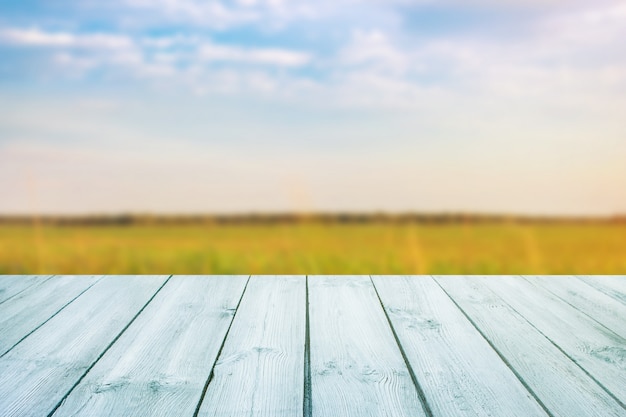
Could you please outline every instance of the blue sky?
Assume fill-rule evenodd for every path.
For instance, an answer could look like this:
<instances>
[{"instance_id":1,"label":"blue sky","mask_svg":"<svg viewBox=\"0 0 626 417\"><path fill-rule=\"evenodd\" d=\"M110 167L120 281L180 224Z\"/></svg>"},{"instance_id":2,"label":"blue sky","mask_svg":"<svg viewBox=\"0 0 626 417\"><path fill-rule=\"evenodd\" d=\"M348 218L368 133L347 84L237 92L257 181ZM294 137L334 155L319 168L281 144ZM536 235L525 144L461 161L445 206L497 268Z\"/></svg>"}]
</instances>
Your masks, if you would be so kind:
<instances>
[{"instance_id":1,"label":"blue sky","mask_svg":"<svg viewBox=\"0 0 626 417\"><path fill-rule=\"evenodd\" d=\"M558 214L609 214L626 211L626 11L625 1L453 0L434 1L384 0L270 0L202 1L196 0L0 1L0 191L0 213L231 212L305 210L468 211Z\"/></svg>"}]
</instances>

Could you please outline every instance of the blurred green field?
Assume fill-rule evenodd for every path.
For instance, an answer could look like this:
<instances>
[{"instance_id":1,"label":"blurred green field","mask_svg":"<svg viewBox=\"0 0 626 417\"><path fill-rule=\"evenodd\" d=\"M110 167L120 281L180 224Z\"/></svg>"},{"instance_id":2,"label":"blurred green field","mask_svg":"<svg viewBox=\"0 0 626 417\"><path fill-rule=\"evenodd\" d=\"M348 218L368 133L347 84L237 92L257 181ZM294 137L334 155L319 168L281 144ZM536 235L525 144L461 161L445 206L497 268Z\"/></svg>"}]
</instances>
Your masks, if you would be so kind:
<instances>
[{"instance_id":1,"label":"blurred green field","mask_svg":"<svg viewBox=\"0 0 626 417\"><path fill-rule=\"evenodd\" d=\"M0 225L0 274L425 274L626 274L626 224L451 224L447 225L389 224L326 224L304 223L271 225L214 225L51 226L13 225Z\"/></svg>"}]
</instances>

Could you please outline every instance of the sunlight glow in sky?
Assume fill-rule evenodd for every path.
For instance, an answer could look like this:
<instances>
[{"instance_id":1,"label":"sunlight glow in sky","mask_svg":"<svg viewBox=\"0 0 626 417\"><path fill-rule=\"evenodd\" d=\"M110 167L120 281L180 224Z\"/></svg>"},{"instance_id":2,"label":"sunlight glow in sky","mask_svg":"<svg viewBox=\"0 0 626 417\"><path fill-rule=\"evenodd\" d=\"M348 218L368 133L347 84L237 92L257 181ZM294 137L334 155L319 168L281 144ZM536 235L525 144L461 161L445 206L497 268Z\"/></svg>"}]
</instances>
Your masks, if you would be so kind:
<instances>
[{"instance_id":1,"label":"sunlight glow in sky","mask_svg":"<svg viewBox=\"0 0 626 417\"><path fill-rule=\"evenodd\" d=\"M55 213L315 211L468 211L554 214L611 214L626 211L626 2L622 0L575 1L411 0L218 0L0 1L0 213Z\"/></svg>"}]
</instances>

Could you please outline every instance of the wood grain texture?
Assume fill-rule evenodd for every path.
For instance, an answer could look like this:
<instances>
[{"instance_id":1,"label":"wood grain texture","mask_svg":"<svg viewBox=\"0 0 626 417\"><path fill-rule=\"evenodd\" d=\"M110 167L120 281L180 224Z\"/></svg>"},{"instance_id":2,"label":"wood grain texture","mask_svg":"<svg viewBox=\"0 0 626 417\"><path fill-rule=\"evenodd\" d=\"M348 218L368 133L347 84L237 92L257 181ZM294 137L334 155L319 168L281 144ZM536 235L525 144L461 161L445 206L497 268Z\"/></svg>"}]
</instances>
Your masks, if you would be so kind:
<instances>
[{"instance_id":1,"label":"wood grain texture","mask_svg":"<svg viewBox=\"0 0 626 417\"><path fill-rule=\"evenodd\" d=\"M617 400L626 405L626 340L553 295L545 291L538 291L536 286L519 277L499 276L495 277L476 277L492 290L572 359L589 373L596 381L607 389Z\"/></svg>"},{"instance_id":2,"label":"wood grain texture","mask_svg":"<svg viewBox=\"0 0 626 417\"><path fill-rule=\"evenodd\" d=\"M434 278L470 318L482 333L506 360L536 396L555 417L615 417L624 416L626 411L581 369L499 297L480 282L472 277L454 276L439 276ZM571 284L571 279L564 282Z\"/></svg>"},{"instance_id":3,"label":"wood grain texture","mask_svg":"<svg viewBox=\"0 0 626 417\"><path fill-rule=\"evenodd\" d=\"M308 279L302 276L217 277L213 276L118 276L94 277L0 276L0 286L8 297L0 305L0 346L13 346L0 360L0 416L158 416L333 416L430 416L626 417L626 341L624 334L626 277L416 277L315 276Z\"/></svg>"},{"instance_id":4,"label":"wood grain texture","mask_svg":"<svg viewBox=\"0 0 626 417\"><path fill-rule=\"evenodd\" d=\"M229 332L222 351L214 368L214 372L199 412L199 416L265 416L270 417L283 416L298 417L303 413L306 280L304 276L252 276L249 282Z\"/></svg>"},{"instance_id":5,"label":"wood grain texture","mask_svg":"<svg viewBox=\"0 0 626 417\"><path fill-rule=\"evenodd\" d=\"M202 393L247 281L247 276L173 276L133 323L89 372L53 416L192 416L201 398Z\"/></svg>"},{"instance_id":6,"label":"wood grain texture","mask_svg":"<svg viewBox=\"0 0 626 417\"><path fill-rule=\"evenodd\" d=\"M431 277L423 276L380 276L372 278L408 360L434 416L438 417L493 416L526 417L547 415L541 407L487 342Z\"/></svg>"},{"instance_id":7,"label":"wood grain texture","mask_svg":"<svg viewBox=\"0 0 626 417\"><path fill-rule=\"evenodd\" d=\"M626 339L626 304L622 303L610 296L598 290L573 276L529 276L523 278L528 281L550 292L608 328L622 337Z\"/></svg>"},{"instance_id":8,"label":"wood grain texture","mask_svg":"<svg viewBox=\"0 0 626 417\"><path fill-rule=\"evenodd\" d=\"M597 289L614 298L625 304L626 304L626 276L578 276L578 278Z\"/></svg>"},{"instance_id":9,"label":"wood grain texture","mask_svg":"<svg viewBox=\"0 0 626 417\"><path fill-rule=\"evenodd\" d=\"M101 278L96 276L57 276L27 288L0 305L0 354L1 358L7 351L36 328L42 324Z\"/></svg>"},{"instance_id":10,"label":"wood grain texture","mask_svg":"<svg viewBox=\"0 0 626 417\"><path fill-rule=\"evenodd\" d=\"M369 277L365 276L311 276L309 282L310 369L312 398L312 417L330 416L335 417L352 416L357 417L380 416L422 416L426 415L407 367Z\"/></svg>"},{"instance_id":11,"label":"wood grain texture","mask_svg":"<svg viewBox=\"0 0 626 417\"><path fill-rule=\"evenodd\" d=\"M167 276L110 276L101 280L79 297L66 308L34 332L30 336L0 359L0 407L3 417L22 416L47 416L99 357L116 337L145 305L166 280Z\"/></svg>"},{"instance_id":12,"label":"wood grain texture","mask_svg":"<svg viewBox=\"0 0 626 417\"><path fill-rule=\"evenodd\" d=\"M45 281L51 277L51 275L0 275L0 303L2 303L33 285L39 284Z\"/></svg>"}]
</instances>

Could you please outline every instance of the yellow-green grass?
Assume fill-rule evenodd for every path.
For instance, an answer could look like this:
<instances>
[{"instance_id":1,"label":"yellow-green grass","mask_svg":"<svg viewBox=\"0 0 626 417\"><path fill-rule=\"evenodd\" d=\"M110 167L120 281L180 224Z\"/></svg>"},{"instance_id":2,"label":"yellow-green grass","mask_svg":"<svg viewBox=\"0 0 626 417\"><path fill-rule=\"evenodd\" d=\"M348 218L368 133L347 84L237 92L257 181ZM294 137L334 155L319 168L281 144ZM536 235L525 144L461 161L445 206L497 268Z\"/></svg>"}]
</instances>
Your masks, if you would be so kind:
<instances>
[{"instance_id":1,"label":"yellow-green grass","mask_svg":"<svg viewBox=\"0 0 626 417\"><path fill-rule=\"evenodd\" d=\"M306 223L273 225L210 225L52 226L0 225L0 274L424 274L626 274L626 224L519 224L515 223L426 225L372 224L351 225Z\"/></svg>"}]
</instances>

